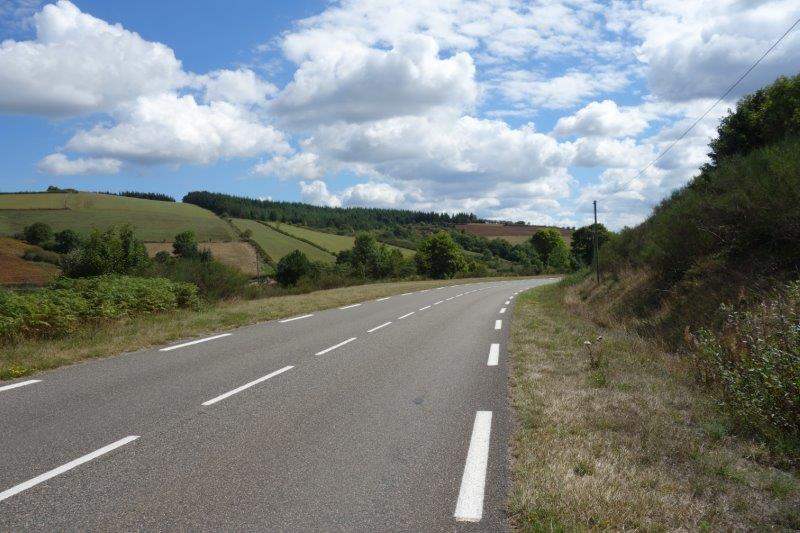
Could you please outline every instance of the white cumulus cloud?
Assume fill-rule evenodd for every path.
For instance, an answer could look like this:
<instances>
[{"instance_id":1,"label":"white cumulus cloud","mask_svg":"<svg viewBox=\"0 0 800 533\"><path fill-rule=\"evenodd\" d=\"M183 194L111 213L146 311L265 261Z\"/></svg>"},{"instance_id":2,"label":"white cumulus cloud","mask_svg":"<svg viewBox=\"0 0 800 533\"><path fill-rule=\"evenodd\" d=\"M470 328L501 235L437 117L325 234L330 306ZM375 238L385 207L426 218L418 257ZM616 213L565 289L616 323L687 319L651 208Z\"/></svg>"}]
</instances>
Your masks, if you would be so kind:
<instances>
[{"instance_id":1,"label":"white cumulus cloud","mask_svg":"<svg viewBox=\"0 0 800 533\"><path fill-rule=\"evenodd\" d=\"M53 153L40 160L37 165L38 170L45 173L56 175L93 175L114 174L118 173L121 167L121 161L109 158L82 158L70 159L62 153Z\"/></svg>"}]
</instances>

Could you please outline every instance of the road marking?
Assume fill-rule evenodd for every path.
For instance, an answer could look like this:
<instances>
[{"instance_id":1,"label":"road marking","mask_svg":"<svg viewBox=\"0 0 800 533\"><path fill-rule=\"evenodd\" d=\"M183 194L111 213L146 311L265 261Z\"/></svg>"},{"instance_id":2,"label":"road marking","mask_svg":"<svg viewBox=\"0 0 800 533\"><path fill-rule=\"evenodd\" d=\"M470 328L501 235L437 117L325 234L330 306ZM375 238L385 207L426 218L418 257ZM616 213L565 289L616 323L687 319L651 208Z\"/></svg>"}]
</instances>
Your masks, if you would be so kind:
<instances>
[{"instance_id":1,"label":"road marking","mask_svg":"<svg viewBox=\"0 0 800 533\"><path fill-rule=\"evenodd\" d=\"M345 306L338 308L341 310L343 310L360 306L361 305L363 305L360 303L355 303L357 304L353 304Z\"/></svg>"},{"instance_id":2,"label":"road marking","mask_svg":"<svg viewBox=\"0 0 800 533\"><path fill-rule=\"evenodd\" d=\"M504 305L508 305L510 304L510 300L506 300L504 303Z\"/></svg>"},{"instance_id":3,"label":"road marking","mask_svg":"<svg viewBox=\"0 0 800 533\"><path fill-rule=\"evenodd\" d=\"M438 305L444 302L444 300L439 300L441 301L438 301L433 304L434 306L437 305Z\"/></svg>"},{"instance_id":4,"label":"road marking","mask_svg":"<svg viewBox=\"0 0 800 533\"><path fill-rule=\"evenodd\" d=\"M482 518L483 504L490 440L492 415L492 411L478 411L476 414L465 466L454 516L457 521L479 522Z\"/></svg>"},{"instance_id":5,"label":"road marking","mask_svg":"<svg viewBox=\"0 0 800 533\"><path fill-rule=\"evenodd\" d=\"M388 300L391 297L389 296L381 298L375 300L376 302Z\"/></svg>"},{"instance_id":6,"label":"road marking","mask_svg":"<svg viewBox=\"0 0 800 533\"><path fill-rule=\"evenodd\" d=\"M279 322L281 323L285 323L293 321L311 317L314 315L312 314L305 314L307 315L303 315L290 318L281 320Z\"/></svg>"},{"instance_id":7,"label":"road marking","mask_svg":"<svg viewBox=\"0 0 800 533\"><path fill-rule=\"evenodd\" d=\"M446 298L445 301L449 301L455 298L455 296L451 296L453 297Z\"/></svg>"},{"instance_id":8,"label":"road marking","mask_svg":"<svg viewBox=\"0 0 800 533\"><path fill-rule=\"evenodd\" d=\"M414 314L415 312L412 311L399 317L398 316L398 320L404 319L405 318Z\"/></svg>"},{"instance_id":9,"label":"road marking","mask_svg":"<svg viewBox=\"0 0 800 533\"><path fill-rule=\"evenodd\" d=\"M431 289L427 289L419 291L419 293L424 293L429 291Z\"/></svg>"},{"instance_id":10,"label":"road marking","mask_svg":"<svg viewBox=\"0 0 800 533\"><path fill-rule=\"evenodd\" d=\"M165 352L188 346L206 342L209 341L229 336L232 334L226 332L225 334L221 334L180 344L160 349L159 351Z\"/></svg>"},{"instance_id":11,"label":"road marking","mask_svg":"<svg viewBox=\"0 0 800 533\"><path fill-rule=\"evenodd\" d=\"M29 480L8 489L0 493L0 502L28 489L79 466L89 461L112 451L139 438L139 436L131 435L117 441L67 463Z\"/></svg>"},{"instance_id":12,"label":"road marking","mask_svg":"<svg viewBox=\"0 0 800 533\"><path fill-rule=\"evenodd\" d=\"M419 311L422 311L427 309L431 307L431 305L426 305L428 306L425 306L419 309Z\"/></svg>"},{"instance_id":13,"label":"road marking","mask_svg":"<svg viewBox=\"0 0 800 533\"><path fill-rule=\"evenodd\" d=\"M504 314L506 311L506 307L502 307L499 312L499 314Z\"/></svg>"},{"instance_id":14,"label":"road marking","mask_svg":"<svg viewBox=\"0 0 800 533\"><path fill-rule=\"evenodd\" d=\"M489 355L487 363L488 366L495 366L498 364L499 356L499 343L491 343L490 348Z\"/></svg>"},{"instance_id":15,"label":"road marking","mask_svg":"<svg viewBox=\"0 0 800 533\"><path fill-rule=\"evenodd\" d=\"M293 368L293 366L287 366L283 368L245 384L232 390L218 396L201 404L204 406L211 405L249 388L255 385L287 371Z\"/></svg>"},{"instance_id":16,"label":"road marking","mask_svg":"<svg viewBox=\"0 0 800 533\"><path fill-rule=\"evenodd\" d=\"M401 295L403 296L413 294L410 292L406 292L408 293L402 293Z\"/></svg>"},{"instance_id":17,"label":"road marking","mask_svg":"<svg viewBox=\"0 0 800 533\"><path fill-rule=\"evenodd\" d=\"M389 321L378 326L374 327L371 329L367 330L367 333L371 333L389 325L393 322Z\"/></svg>"},{"instance_id":18,"label":"road marking","mask_svg":"<svg viewBox=\"0 0 800 533\"><path fill-rule=\"evenodd\" d=\"M437 290L440 290L446 288L443 286L441 287L437 287L436 291Z\"/></svg>"},{"instance_id":19,"label":"road marking","mask_svg":"<svg viewBox=\"0 0 800 533\"><path fill-rule=\"evenodd\" d=\"M33 380L29 380L16 383L0 387L0 391L4 391L37 383L42 380L35 379Z\"/></svg>"},{"instance_id":20,"label":"road marking","mask_svg":"<svg viewBox=\"0 0 800 533\"><path fill-rule=\"evenodd\" d=\"M496 330L500 330L502 327L502 320L496 320L494 329Z\"/></svg>"},{"instance_id":21,"label":"road marking","mask_svg":"<svg viewBox=\"0 0 800 533\"><path fill-rule=\"evenodd\" d=\"M338 348L347 344L355 340L356 340L357 337L352 337L342 342L316 353L315 355L322 355L327 353Z\"/></svg>"}]
</instances>

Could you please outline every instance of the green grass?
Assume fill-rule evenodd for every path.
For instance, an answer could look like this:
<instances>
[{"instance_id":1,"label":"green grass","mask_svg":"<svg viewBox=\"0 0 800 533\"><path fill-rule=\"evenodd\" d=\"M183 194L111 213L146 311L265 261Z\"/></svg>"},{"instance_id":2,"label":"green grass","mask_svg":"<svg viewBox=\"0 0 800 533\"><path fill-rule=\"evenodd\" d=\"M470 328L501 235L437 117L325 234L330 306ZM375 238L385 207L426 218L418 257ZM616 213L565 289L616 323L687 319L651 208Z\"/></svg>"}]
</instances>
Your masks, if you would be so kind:
<instances>
[{"instance_id":1,"label":"green grass","mask_svg":"<svg viewBox=\"0 0 800 533\"><path fill-rule=\"evenodd\" d=\"M284 234L268 226L257 221L244 219L233 219L232 223L241 231L249 229L252 233L252 239L262 247L272 260L276 262L293 251L298 250L302 251L309 259L331 263L335 262L335 258L332 254L325 252L314 246Z\"/></svg>"},{"instance_id":2,"label":"green grass","mask_svg":"<svg viewBox=\"0 0 800 533\"><path fill-rule=\"evenodd\" d=\"M70 229L85 235L95 228L103 230L111 226L128 223L134 227L138 238L149 242L169 241L178 233L187 230L193 230L200 241L225 241L238 240L231 227L211 212L190 204L165 202L93 193L50 193L46 194L0 194L0 235L13 235L22 231L24 227L36 222L48 223L55 231Z\"/></svg>"},{"instance_id":3,"label":"green grass","mask_svg":"<svg viewBox=\"0 0 800 533\"><path fill-rule=\"evenodd\" d=\"M284 223L270 223L270 225L280 231L301 239L304 239L330 252L338 252L351 249L354 245L355 237L353 236L338 235ZM416 251L388 244L386 245L390 248L395 248L401 251L404 257L412 257Z\"/></svg>"}]
</instances>

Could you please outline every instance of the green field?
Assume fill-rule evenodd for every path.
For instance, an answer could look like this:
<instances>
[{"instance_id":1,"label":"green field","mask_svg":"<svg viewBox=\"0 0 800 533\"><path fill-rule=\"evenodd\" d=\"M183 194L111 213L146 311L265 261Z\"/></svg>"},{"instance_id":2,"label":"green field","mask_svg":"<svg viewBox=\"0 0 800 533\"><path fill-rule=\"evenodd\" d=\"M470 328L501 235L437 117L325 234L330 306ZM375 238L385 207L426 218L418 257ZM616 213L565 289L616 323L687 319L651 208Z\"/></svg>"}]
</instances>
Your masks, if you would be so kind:
<instances>
[{"instance_id":1,"label":"green field","mask_svg":"<svg viewBox=\"0 0 800 533\"><path fill-rule=\"evenodd\" d=\"M238 239L231 227L211 212L190 204L166 202L91 193L45 193L41 194L0 194L0 235L13 235L21 231L24 227L36 222L46 222L56 231L71 229L85 235L95 228L103 230L113 225L132 224L139 239L152 242L171 241L176 234L186 230L193 230L200 241L229 241Z\"/></svg>"},{"instance_id":2,"label":"green field","mask_svg":"<svg viewBox=\"0 0 800 533\"><path fill-rule=\"evenodd\" d=\"M239 230L243 231L249 229L252 233L252 239L256 242L263 248L273 261L277 261L295 250L300 250L311 260L322 261L330 263L335 262L335 256L307 243L291 237L257 221L244 219L233 219L232 222Z\"/></svg>"},{"instance_id":3,"label":"green field","mask_svg":"<svg viewBox=\"0 0 800 533\"><path fill-rule=\"evenodd\" d=\"M300 226L296 226L284 223L270 223L270 225L283 232L287 233L300 239L304 239L332 252L338 252L351 249L354 246L355 236L345 236L314 230ZM396 248L401 251L404 257L410 257L414 255L416 251L391 245L386 245L390 248Z\"/></svg>"}]
</instances>

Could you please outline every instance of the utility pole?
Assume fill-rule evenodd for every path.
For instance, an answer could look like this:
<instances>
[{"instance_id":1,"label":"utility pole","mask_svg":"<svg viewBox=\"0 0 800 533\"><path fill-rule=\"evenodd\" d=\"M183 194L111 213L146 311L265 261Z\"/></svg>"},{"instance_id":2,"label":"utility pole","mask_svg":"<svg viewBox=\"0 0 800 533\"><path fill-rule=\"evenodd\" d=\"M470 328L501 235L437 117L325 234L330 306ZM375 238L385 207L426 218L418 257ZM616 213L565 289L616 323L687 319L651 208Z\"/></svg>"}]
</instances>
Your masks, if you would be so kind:
<instances>
[{"instance_id":1,"label":"utility pole","mask_svg":"<svg viewBox=\"0 0 800 533\"><path fill-rule=\"evenodd\" d=\"M600 284L600 269L599 264L598 241L598 233L597 210L597 200L593 201L594 213L593 239L594 241L594 253L593 253L595 265L597 283Z\"/></svg>"}]
</instances>

